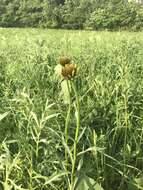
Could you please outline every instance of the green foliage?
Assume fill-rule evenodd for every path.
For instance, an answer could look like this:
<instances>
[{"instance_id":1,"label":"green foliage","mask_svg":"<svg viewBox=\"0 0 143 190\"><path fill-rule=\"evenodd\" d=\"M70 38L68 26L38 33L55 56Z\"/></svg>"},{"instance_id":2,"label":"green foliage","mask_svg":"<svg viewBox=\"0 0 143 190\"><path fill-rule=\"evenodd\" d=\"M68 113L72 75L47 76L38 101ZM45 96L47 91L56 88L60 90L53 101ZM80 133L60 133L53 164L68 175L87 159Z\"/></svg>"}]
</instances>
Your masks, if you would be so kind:
<instances>
[{"instance_id":1,"label":"green foliage","mask_svg":"<svg viewBox=\"0 0 143 190\"><path fill-rule=\"evenodd\" d=\"M109 3L104 7L99 8L92 12L88 22L87 25L97 30L103 29L107 29L111 30L116 29L141 29L143 26L142 21L143 15L141 12L142 9L138 8L140 7L134 4L124 3L120 1L119 1L115 3ZM140 23L139 25L138 22ZM137 20L139 19L139 21Z\"/></svg>"},{"instance_id":2,"label":"green foliage","mask_svg":"<svg viewBox=\"0 0 143 190\"><path fill-rule=\"evenodd\" d=\"M81 175L83 176L80 176L80 178L77 182L77 184L75 188L75 190L103 190L103 188L97 183L96 182L96 181L89 177L85 175Z\"/></svg>"},{"instance_id":3,"label":"green foliage","mask_svg":"<svg viewBox=\"0 0 143 190\"><path fill-rule=\"evenodd\" d=\"M34 190L66 190L70 187L72 178L72 185L78 190L82 189L127 190L135 190L142 189L143 163L143 124L143 82L142 78L143 74L143 44L142 33L114 32L87 32L32 29L0 29L0 61L1 65L0 74L0 142L0 189ZM54 70L60 55L69 55L78 67L77 75L69 87L71 93L67 92L68 87L65 82L63 83L55 77ZM78 134L75 139L75 131L79 125ZM79 102L80 108L76 108ZM73 89L73 82L75 86Z\"/></svg>"},{"instance_id":4,"label":"green foliage","mask_svg":"<svg viewBox=\"0 0 143 190\"><path fill-rule=\"evenodd\" d=\"M28 26L33 27L39 26L41 21L42 21L42 13L43 7L40 1L38 0L34 0L30 1L19 1L19 7L18 11L19 19L19 25L22 26L26 26L24 27Z\"/></svg>"},{"instance_id":5,"label":"green foliage","mask_svg":"<svg viewBox=\"0 0 143 190\"><path fill-rule=\"evenodd\" d=\"M88 29L88 28L96 30L108 29L111 30L123 29L136 30L141 30L143 27L143 8L140 4L134 3L130 3L126 1L122 0L99 0L65 0L31 0L33 1L27 0L0 0L0 26L5 27L35 27L54 28L77 29Z\"/></svg>"},{"instance_id":6,"label":"green foliage","mask_svg":"<svg viewBox=\"0 0 143 190\"><path fill-rule=\"evenodd\" d=\"M83 29L84 27L84 22L85 24L87 17L88 19L88 13L89 15L93 8L93 1L81 0L83 1L66 1L66 2L63 7L63 28L76 29Z\"/></svg>"}]
</instances>

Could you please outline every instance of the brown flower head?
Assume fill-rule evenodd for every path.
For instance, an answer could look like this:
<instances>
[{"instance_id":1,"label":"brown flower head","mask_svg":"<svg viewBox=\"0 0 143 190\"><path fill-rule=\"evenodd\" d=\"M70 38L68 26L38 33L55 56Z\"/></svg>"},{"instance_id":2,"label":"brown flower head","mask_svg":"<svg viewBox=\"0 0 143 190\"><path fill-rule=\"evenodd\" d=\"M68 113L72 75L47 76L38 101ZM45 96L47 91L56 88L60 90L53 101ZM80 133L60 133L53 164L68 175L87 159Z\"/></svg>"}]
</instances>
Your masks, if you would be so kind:
<instances>
[{"instance_id":1,"label":"brown flower head","mask_svg":"<svg viewBox=\"0 0 143 190\"><path fill-rule=\"evenodd\" d=\"M70 64L71 63L71 59L69 57L65 56L61 57L60 56L59 63L63 66L67 65L65 64Z\"/></svg>"},{"instance_id":2,"label":"brown flower head","mask_svg":"<svg viewBox=\"0 0 143 190\"><path fill-rule=\"evenodd\" d=\"M75 64L71 63L70 64L66 64L65 67L62 68L61 74L64 78L69 79L75 76L77 71L77 68Z\"/></svg>"}]
</instances>

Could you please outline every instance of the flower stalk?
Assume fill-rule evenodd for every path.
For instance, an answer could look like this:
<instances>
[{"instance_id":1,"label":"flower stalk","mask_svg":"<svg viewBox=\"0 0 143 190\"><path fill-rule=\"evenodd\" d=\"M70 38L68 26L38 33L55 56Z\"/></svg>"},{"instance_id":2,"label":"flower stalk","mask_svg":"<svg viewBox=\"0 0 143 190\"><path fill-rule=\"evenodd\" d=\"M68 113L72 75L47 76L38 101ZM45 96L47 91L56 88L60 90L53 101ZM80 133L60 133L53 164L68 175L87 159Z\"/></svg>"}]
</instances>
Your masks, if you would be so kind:
<instances>
[{"instance_id":1,"label":"flower stalk","mask_svg":"<svg viewBox=\"0 0 143 190\"><path fill-rule=\"evenodd\" d=\"M77 68L75 64L73 63L71 63L71 59L67 57L62 57L59 59L59 63L61 67L59 73L62 78L67 82L67 88L69 96L68 107L67 113L65 121L65 141L67 146L68 146L69 134L69 127L71 112L72 105L71 96L71 92L73 92L75 96L75 107L76 125L74 138L74 142L72 150L70 150L72 157L71 163L72 163L71 173L69 186L68 190L74 190L75 182L76 171L77 159L77 148L79 135L80 127L80 102L79 98L78 91L75 84L73 79L77 73ZM65 148L65 153L66 167L68 171L68 153L66 149Z\"/></svg>"},{"instance_id":2,"label":"flower stalk","mask_svg":"<svg viewBox=\"0 0 143 190\"><path fill-rule=\"evenodd\" d=\"M65 124L65 139L67 146L68 144L68 128L70 120L71 108L71 100L70 85L70 81L67 80L67 84L69 95L69 102L67 114ZM66 163L68 166L68 157L67 152L65 149L65 155Z\"/></svg>"},{"instance_id":3,"label":"flower stalk","mask_svg":"<svg viewBox=\"0 0 143 190\"><path fill-rule=\"evenodd\" d=\"M79 134L80 126L80 102L78 94L78 92L75 85L73 81L71 81L73 90L76 98L76 126L75 135L74 142L73 157L72 171L71 178L71 190L74 190L74 185L75 171L76 167L77 155L77 147Z\"/></svg>"}]
</instances>

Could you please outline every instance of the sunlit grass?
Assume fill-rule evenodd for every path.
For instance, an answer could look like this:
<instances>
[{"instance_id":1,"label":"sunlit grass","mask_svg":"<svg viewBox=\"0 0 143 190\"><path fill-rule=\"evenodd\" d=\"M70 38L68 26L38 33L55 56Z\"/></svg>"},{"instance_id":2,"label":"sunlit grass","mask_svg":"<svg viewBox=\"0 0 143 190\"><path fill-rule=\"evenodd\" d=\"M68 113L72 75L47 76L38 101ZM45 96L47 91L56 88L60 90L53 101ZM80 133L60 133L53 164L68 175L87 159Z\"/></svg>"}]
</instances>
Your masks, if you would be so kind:
<instances>
[{"instance_id":1,"label":"sunlit grass","mask_svg":"<svg viewBox=\"0 0 143 190\"><path fill-rule=\"evenodd\" d=\"M142 179L143 177L143 148L143 82L142 78L143 74L143 33L137 33L119 32L115 33L105 32L74 31L58 30L25 29L0 29L0 135L0 189L9 190L20 190L24 189L33 190L51 190L55 189L62 190L86 190L89 183L93 189L116 190L132 190L143 189ZM70 93L70 100L67 104L63 92L67 85L63 86L62 79L56 76L54 69L58 62L59 57L64 55L69 56L77 66L78 70L77 74L72 81L68 81L70 87L64 91Z\"/></svg>"}]
</instances>

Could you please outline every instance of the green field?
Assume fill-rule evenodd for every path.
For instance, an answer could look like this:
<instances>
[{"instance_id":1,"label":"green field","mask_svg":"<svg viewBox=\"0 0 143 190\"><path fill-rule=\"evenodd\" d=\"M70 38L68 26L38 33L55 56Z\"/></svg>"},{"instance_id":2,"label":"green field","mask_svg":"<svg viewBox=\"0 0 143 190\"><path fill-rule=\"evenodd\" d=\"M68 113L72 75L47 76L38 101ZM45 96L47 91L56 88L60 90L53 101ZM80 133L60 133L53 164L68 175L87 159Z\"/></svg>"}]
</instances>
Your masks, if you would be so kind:
<instances>
[{"instance_id":1,"label":"green field","mask_svg":"<svg viewBox=\"0 0 143 190\"><path fill-rule=\"evenodd\" d=\"M113 190L143 190L143 76L143 33L114 32L116 33L104 32L53 30L31 29L0 29L0 142L0 190ZM55 67L57 66L59 57L64 55L70 57L77 66L77 75L71 80L65 80L55 74Z\"/></svg>"}]
</instances>

